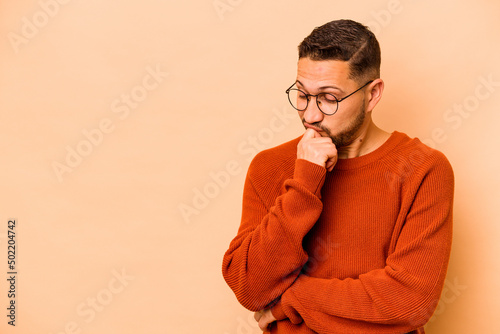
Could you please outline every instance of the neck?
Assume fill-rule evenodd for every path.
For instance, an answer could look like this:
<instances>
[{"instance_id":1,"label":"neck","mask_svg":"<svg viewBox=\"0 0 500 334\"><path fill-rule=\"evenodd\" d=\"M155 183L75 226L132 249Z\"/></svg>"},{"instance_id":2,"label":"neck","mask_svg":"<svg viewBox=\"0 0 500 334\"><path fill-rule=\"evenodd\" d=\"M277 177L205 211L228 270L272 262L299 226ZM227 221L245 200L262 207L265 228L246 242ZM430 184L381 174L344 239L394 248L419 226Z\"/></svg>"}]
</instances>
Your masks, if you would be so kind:
<instances>
[{"instance_id":1,"label":"neck","mask_svg":"<svg viewBox=\"0 0 500 334\"><path fill-rule=\"evenodd\" d=\"M370 153L374 151L378 148L389 138L391 134L379 128L370 120L366 125L361 127L359 131L356 135L354 141L350 144L344 147L337 148L338 152L338 158L343 159L348 159L358 157Z\"/></svg>"}]
</instances>

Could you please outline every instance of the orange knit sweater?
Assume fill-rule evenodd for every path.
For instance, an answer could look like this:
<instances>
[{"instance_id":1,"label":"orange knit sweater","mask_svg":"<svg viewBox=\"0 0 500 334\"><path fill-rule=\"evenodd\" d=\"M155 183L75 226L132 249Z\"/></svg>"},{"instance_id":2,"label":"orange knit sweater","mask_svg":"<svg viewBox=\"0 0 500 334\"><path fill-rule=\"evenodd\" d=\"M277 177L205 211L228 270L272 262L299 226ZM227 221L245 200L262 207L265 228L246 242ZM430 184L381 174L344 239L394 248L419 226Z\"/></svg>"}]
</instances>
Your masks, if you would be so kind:
<instances>
[{"instance_id":1,"label":"orange knit sweater","mask_svg":"<svg viewBox=\"0 0 500 334\"><path fill-rule=\"evenodd\" d=\"M451 166L443 154L402 133L394 132L388 140L374 152L352 159L339 159L333 171L328 173L323 167L295 157L299 138L260 153L252 160L245 182L241 225L223 258L223 276L241 304L253 312L269 307L277 320L271 325L270 333L424 333L423 326L431 316L438 302L446 274L452 238L452 210L454 179Z\"/></svg>"}]
</instances>

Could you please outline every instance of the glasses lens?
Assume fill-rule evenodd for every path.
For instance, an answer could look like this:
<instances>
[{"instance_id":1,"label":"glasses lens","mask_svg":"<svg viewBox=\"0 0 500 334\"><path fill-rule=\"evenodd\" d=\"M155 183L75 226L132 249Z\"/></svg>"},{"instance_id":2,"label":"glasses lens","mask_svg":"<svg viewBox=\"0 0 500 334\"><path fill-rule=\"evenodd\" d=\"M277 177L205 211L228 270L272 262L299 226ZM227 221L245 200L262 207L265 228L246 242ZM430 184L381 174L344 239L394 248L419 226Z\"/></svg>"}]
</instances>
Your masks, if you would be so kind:
<instances>
[{"instance_id":1,"label":"glasses lens","mask_svg":"<svg viewBox=\"0 0 500 334\"><path fill-rule=\"evenodd\" d=\"M338 101L336 97L334 95L327 93L322 93L317 96L317 102L320 109L324 114L330 115L334 114L337 110L338 105Z\"/></svg>"},{"instance_id":2,"label":"glasses lens","mask_svg":"<svg viewBox=\"0 0 500 334\"><path fill-rule=\"evenodd\" d=\"M306 110L308 101L307 96L305 93L297 89L294 89L294 88L289 90L288 94L288 98L292 106L296 109L300 111Z\"/></svg>"}]
</instances>

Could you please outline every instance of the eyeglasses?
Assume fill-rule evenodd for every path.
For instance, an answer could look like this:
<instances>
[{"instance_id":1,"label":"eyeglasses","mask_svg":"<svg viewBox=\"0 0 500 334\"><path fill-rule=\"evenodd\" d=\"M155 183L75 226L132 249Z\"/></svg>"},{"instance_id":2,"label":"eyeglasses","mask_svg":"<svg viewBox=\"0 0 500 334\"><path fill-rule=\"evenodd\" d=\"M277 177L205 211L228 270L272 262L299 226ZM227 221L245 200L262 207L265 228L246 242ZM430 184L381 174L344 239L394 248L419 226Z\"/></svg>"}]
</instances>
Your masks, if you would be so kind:
<instances>
[{"instance_id":1,"label":"eyeglasses","mask_svg":"<svg viewBox=\"0 0 500 334\"><path fill-rule=\"evenodd\" d=\"M359 91L363 88L375 80L371 80L350 94L340 99L338 99L335 95L328 93L320 93L316 95L306 93L301 90L296 88L292 88L296 83L289 87L286 91L289 101L293 108L299 111L303 111L306 110L311 97L315 97L318 108L323 114L328 115L332 115L336 113L338 109L338 104L342 101Z\"/></svg>"}]
</instances>

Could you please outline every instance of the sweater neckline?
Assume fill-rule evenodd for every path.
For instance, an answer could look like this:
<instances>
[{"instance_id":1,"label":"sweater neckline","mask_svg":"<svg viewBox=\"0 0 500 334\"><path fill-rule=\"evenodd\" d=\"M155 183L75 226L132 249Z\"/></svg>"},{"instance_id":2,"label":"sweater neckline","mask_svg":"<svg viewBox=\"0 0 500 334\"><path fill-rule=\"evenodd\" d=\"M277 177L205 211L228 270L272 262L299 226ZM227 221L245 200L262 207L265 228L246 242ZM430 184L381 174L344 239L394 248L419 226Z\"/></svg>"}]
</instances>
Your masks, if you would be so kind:
<instances>
[{"instance_id":1,"label":"sweater neckline","mask_svg":"<svg viewBox=\"0 0 500 334\"><path fill-rule=\"evenodd\" d=\"M379 147L375 150L367 154L358 157L345 159L338 159L334 169L341 170L355 169L366 165L374 162L380 159L395 148L398 144L406 138L408 138L406 134L400 132L394 131L388 139Z\"/></svg>"}]
</instances>

